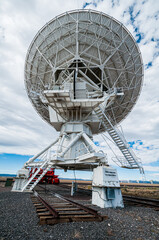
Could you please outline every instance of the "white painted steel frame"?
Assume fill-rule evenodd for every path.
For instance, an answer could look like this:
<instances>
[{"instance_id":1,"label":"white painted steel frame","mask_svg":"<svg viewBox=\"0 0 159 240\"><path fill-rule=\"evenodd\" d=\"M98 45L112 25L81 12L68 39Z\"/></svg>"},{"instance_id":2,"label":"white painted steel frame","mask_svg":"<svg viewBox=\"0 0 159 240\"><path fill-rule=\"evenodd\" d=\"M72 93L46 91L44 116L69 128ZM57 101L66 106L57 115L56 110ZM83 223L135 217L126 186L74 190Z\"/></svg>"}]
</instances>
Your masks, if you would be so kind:
<instances>
[{"instance_id":1,"label":"white painted steel frame","mask_svg":"<svg viewBox=\"0 0 159 240\"><path fill-rule=\"evenodd\" d=\"M120 88L124 92L124 96L115 99L114 103L107 108L107 115L109 115L113 125L118 123L128 115L139 96L143 78L143 65L139 49L134 39L129 31L119 22L113 18L103 13L91 10L75 10L60 15L49 22L37 33L30 46L26 57L25 70L25 83L28 95L38 113L50 124L48 108L47 104L43 103L38 96L45 90L51 90L55 84L55 76L58 71L62 71L61 78L63 78L63 82L67 82L69 79L71 74L68 69L70 69L72 63L78 59L82 62L85 68L91 72L99 81L99 85L91 80L85 72L79 69L80 73L97 89L103 86L108 92L113 90L113 88ZM101 78L97 75L93 69L97 69L98 67L101 71ZM60 114L58 107L53 108ZM105 131L101 127L100 132Z\"/></svg>"}]
</instances>

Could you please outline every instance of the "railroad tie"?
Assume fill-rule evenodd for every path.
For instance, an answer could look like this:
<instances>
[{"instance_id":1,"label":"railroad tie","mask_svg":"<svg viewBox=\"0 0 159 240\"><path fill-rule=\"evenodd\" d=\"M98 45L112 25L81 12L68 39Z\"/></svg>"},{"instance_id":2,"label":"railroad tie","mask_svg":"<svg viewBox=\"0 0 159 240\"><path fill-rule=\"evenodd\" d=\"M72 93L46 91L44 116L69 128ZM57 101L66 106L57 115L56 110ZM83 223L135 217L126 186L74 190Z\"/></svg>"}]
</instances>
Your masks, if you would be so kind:
<instances>
[{"instance_id":1,"label":"railroad tie","mask_svg":"<svg viewBox=\"0 0 159 240\"><path fill-rule=\"evenodd\" d=\"M36 196L32 196L32 201L36 209L37 215L38 213L39 221L40 225L48 224L51 225L59 223L74 222L81 222L88 221L86 222L95 221L102 221L108 219L108 216L105 216L101 215L95 210L87 206L78 203L71 200L67 199L60 195L53 198L55 202L51 204L47 203L36 191Z\"/></svg>"}]
</instances>

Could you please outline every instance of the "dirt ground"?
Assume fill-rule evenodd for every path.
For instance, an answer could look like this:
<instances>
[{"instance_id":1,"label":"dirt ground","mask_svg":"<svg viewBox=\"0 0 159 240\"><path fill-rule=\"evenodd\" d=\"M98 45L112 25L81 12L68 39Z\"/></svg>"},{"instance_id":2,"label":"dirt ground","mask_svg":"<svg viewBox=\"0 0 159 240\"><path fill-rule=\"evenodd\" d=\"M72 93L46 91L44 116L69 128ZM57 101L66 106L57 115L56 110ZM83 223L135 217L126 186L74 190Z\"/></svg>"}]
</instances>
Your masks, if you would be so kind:
<instances>
[{"instance_id":1,"label":"dirt ground","mask_svg":"<svg viewBox=\"0 0 159 240\"><path fill-rule=\"evenodd\" d=\"M125 195L129 195L142 197L153 199L159 199L159 187L149 187L151 186L145 187L133 187L127 186L121 189L122 190L122 194Z\"/></svg>"}]
</instances>

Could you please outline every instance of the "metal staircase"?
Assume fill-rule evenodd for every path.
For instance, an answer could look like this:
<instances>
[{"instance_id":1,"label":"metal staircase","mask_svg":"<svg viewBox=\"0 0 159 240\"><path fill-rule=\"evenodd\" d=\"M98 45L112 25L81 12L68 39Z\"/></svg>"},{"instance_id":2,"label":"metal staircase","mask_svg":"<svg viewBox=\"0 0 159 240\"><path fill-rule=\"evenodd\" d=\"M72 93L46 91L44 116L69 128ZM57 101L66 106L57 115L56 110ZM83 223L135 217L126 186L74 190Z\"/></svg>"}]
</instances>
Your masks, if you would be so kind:
<instances>
[{"instance_id":1,"label":"metal staircase","mask_svg":"<svg viewBox=\"0 0 159 240\"><path fill-rule=\"evenodd\" d=\"M144 174L144 170L141 164L136 156L120 132L120 131L115 128L110 121L104 112L103 108L99 106L95 108L94 111L98 117L101 122L101 124L104 128L109 134L120 150L124 156L125 157L125 161L123 163L123 160L117 159L120 163L121 167L125 168L134 169L139 169L140 171L140 173Z\"/></svg>"},{"instance_id":2,"label":"metal staircase","mask_svg":"<svg viewBox=\"0 0 159 240\"><path fill-rule=\"evenodd\" d=\"M50 164L49 166L48 161L46 161L41 165L42 166L38 168L40 169L37 169L37 170L27 182L23 187L21 191L24 192L29 192L33 190L33 189L38 183L50 168ZM42 172L42 174L39 174L39 173L42 168L46 169Z\"/></svg>"}]
</instances>

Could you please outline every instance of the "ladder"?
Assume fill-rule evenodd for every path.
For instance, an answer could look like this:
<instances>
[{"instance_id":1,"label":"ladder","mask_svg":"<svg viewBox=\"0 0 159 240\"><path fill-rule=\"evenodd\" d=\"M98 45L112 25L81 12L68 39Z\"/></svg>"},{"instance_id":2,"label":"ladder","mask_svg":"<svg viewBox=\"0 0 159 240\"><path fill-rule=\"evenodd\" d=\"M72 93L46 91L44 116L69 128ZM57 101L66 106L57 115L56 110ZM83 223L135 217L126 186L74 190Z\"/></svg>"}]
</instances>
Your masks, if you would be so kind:
<instances>
[{"instance_id":1,"label":"ladder","mask_svg":"<svg viewBox=\"0 0 159 240\"><path fill-rule=\"evenodd\" d=\"M120 163L123 168L135 169L139 169L140 171L140 173L144 174L144 170L141 164L136 156L122 135L119 130L118 130L114 127L109 119L104 112L103 108L99 106L95 108L94 111L98 117L101 123L101 124L108 133L113 140L116 144L124 156L125 157L125 161L123 163L123 160L120 161L120 158L117 159Z\"/></svg>"},{"instance_id":2,"label":"ladder","mask_svg":"<svg viewBox=\"0 0 159 240\"><path fill-rule=\"evenodd\" d=\"M50 168L50 164L48 164L48 161L45 161L37 170L31 177L23 187L21 191L24 192L29 192L33 190L33 189L38 183ZM46 168L45 169L42 173L42 174L39 173L42 168Z\"/></svg>"}]
</instances>

